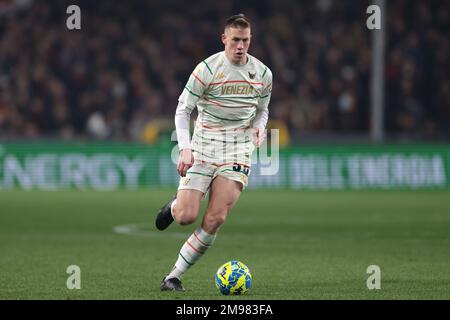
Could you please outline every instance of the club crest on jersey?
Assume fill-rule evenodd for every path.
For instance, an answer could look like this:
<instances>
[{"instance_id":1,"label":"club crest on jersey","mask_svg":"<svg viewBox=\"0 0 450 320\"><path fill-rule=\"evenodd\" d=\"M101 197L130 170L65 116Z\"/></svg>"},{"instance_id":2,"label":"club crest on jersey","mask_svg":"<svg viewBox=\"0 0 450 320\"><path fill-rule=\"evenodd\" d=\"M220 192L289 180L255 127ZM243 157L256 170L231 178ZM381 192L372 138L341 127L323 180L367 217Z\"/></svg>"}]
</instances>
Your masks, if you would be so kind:
<instances>
[{"instance_id":1,"label":"club crest on jersey","mask_svg":"<svg viewBox=\"0 0 450 320\"><path fill-rule=\"evenodd\" d=\"M180 184L184 186L185 186L190 182L190 178L186 177L182 177L180 180Z\"/></svg>"},{"instance_id":2,"label":"club crest on jersey","mask_svg":"<svg viewBox=\"0 0 450 320\"><path fill-rule=\"evenodd\" d=\"M255 73L248 72L249 77L250 79L254 79L256 75L256 71Z\"/></svg>"}]
</instances>

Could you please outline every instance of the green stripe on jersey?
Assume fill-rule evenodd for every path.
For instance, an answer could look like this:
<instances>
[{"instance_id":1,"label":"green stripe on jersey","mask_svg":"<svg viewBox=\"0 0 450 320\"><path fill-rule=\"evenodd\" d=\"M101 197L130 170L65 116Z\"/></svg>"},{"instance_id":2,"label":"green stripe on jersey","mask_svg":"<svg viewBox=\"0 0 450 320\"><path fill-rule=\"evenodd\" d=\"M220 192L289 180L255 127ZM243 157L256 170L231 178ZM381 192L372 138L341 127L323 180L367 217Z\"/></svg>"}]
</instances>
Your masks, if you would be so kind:
<instances>
[{"instance_id":1,"label":"green stripe on jersey","mask_svg":"<svg viewBox=\"0 0 450 320\"><path fill-rule=\"evenodd\" d=\"M191 94L199 98L201 98L201 96L194 93L186 86L185 85L185 89Z\"/></svg>"},{"instance_id":2,"label":"green stripe on jersey","mask_svg":"<svg viewBox=\"0 0 450 320\"><path fill-rule=\"evenodd\" d=\"M209 156L201 152L194 149L192 149L192 151L198 153L202 156L212 159L215 159L215 157ZM199 136L198 135L198 134L195 135L201 138L203 137Z\"/></svg>"},{"instance_id":3,"label":"green stripe on jersey","mask_svg":"<svg viewBox=\"0 0 450 320\"><path fill-rule=\"evenodd\" d=\"M263 78L267 71L267 65L262 75L262 79Z\"/></svg>"},{"instance_id":4,"label":"green stripe on jersey","mask_svg":"<svg viewBox=\"0 0 450 320\"><path fill-rule=\"evenodd\" d=\"M239 141L240 142L234 141L236 140L230 141L217 138L219 137L210 138L199 135L200 134L196 131L195 130L194 135L201 139L204 145L207 144L209 144L210 142L214 142L233 143L247 143L251 142L251 140ZM203 155L204 155L204 154L198 151L195 152L197 152ZM210 140L205 142L204 140ZM208 157L208 155L205 155L206 156Z\"/></svg>"},{"instance_id":5,"label":"green stripe on jersey","mask_svg":"<svg viewBox=\"0 0 450 320\"><path fill-rule=\"evenodd\" d=\"M212 71L209 66L206 62L205 59L203 62L206 66L210 73L213 74Z\"/></svg>"},{"instance_id":6,"label":"green stripe on jersey","mask_svg":"<svg viewBox=\"0 0 450 320\"><path fill-rule=\"evenodd\" d=\"M254 116L253 113L251 116L247 118L235 119L229 119L220 117L213 114L205 110L202 111L216 118L221 120L232 121L239 121L248 120Z\"/></svg>"}]
</instances>

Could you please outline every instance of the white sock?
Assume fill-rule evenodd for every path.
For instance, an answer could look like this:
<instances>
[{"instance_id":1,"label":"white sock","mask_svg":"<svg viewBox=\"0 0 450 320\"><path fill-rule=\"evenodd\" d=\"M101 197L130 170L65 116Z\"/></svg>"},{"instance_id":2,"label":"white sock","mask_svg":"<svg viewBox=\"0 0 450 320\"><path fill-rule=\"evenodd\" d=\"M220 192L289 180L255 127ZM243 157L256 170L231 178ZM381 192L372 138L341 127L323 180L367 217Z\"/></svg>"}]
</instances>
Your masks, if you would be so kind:
<instances>
[{"instance_id":1,"label":"white sock","mask_svg":"<svg viewBox=\"0 0 450 320\"><path fill-rule=\"evenodd\" d=\"M179 253L178 258L171 272L167 275L166 279L175 277L180 279L187 270L199 260L199 259L213 243L216 237L216 233L212 235L207 233L199 226L194 232L187 240L182 247Z\"/></svg>"}]
</instances>

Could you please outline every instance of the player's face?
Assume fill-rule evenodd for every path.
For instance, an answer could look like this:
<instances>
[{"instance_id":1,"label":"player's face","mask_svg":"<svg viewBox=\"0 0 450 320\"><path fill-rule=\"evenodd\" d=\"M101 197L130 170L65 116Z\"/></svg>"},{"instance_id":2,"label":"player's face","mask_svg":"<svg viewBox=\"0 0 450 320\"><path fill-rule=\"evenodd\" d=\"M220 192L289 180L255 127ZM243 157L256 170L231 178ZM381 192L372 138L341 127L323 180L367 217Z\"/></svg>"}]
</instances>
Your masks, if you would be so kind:
<instances>
[{"instance_id":1,"label":"player's face","mask_svg":"<svg viewBox=\"0 0 450 320\"><path fill-rule=\"evenodd\" d=\"M225 46L225 53L227 57L232 63L237 64L245 64L247 61L247 52L250 45L251 35L250 28L240 28L230 27L226 29L224 34L222 34L222 41Z\"/></svg>"}]
</instances>

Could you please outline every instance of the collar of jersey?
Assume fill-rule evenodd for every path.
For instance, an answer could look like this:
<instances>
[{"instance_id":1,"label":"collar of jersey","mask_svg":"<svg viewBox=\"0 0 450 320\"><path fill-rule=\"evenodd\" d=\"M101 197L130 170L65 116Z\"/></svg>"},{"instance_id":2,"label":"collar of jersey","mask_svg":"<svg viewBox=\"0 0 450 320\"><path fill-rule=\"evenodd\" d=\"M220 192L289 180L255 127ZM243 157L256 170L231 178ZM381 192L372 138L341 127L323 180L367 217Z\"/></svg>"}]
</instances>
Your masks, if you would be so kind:
<instances>
[{"instance_id":1,"label":"collar of jersey","mask_svg":"<svg viewBox=\"0 0 450 320\"><path fill-rule=\"evenodd\" d=\"M226 64L232 67L239 69L243 69L249 66L250 64L251 57L247 52L247 57L248 59L246 64L242 65L238 65L234 64L226 57L225 52L226 51L222 51L223 57L225 61Z\"/></svg>"}]
</instances>

